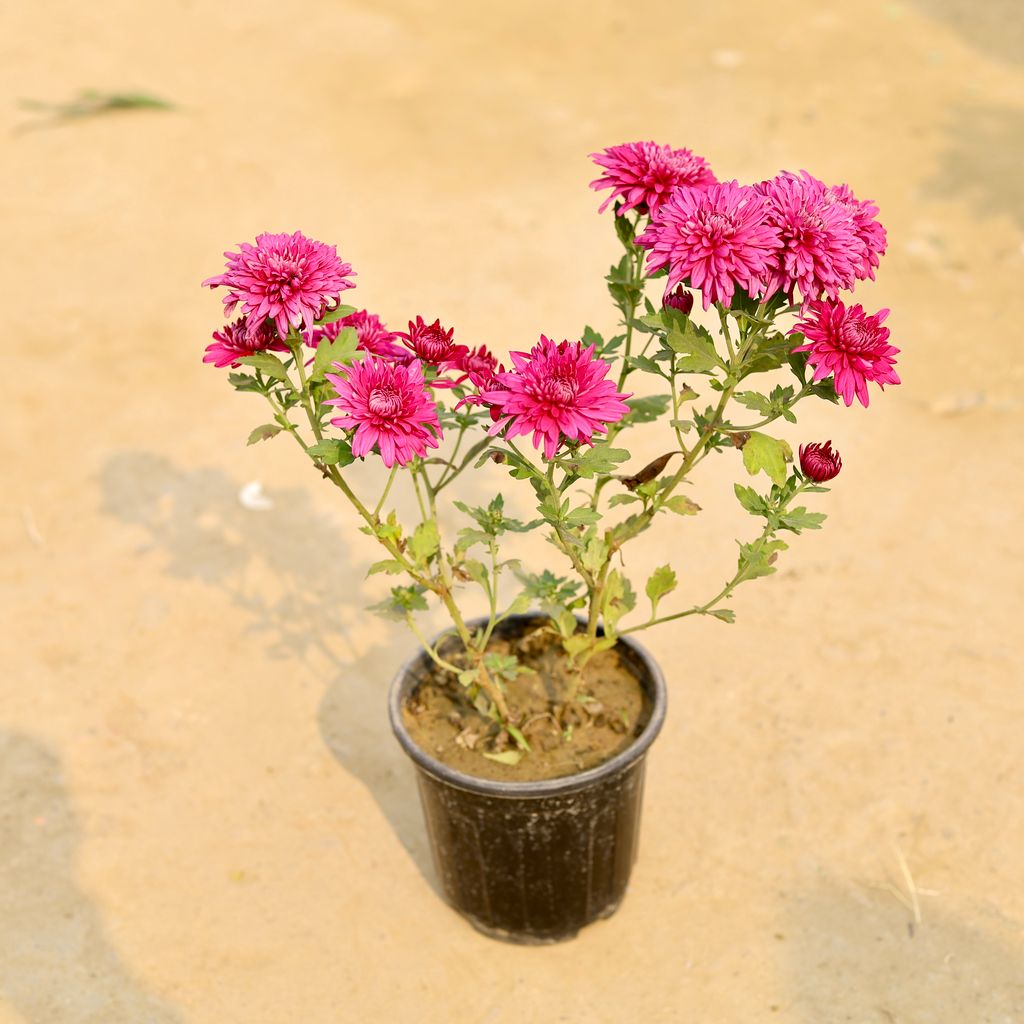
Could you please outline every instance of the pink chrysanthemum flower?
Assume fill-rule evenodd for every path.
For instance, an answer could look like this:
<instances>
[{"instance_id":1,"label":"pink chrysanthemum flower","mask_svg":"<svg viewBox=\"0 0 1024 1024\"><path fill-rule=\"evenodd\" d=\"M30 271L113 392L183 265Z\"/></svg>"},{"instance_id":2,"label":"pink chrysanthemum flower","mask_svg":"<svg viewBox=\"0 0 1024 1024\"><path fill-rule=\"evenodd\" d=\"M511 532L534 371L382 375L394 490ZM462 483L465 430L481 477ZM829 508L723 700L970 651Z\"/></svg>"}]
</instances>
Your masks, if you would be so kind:
<instances>
[{"instance_id":1,"label":"pink chrysanthemum flower","mask_svg":"<svg viewBox=\"0 0 1024 1024\"><path fill-rule=\"evenodd\" d=\"M831 448L831 440L824 443L811 443L799 446L799 458L801 470L805 476L816 483L823 483L836 477L842 468L842 461L839 453Z\"/></svg>"},{"instance_id":2,"label":"pink chrysanthemum flower","mask_svg":"<svg viewBox=\"0 0 1024 1024\"><path fill-rule=\"evenodd\" d=\"M835 301L840 290L851 289L857 278L857 272L866 258L864 242L859 238L848 208L820 181L803 170L800 175L784 172L772 179L755 186L756 190L768 198L770 222L779 228L782 249L767 282L766 295L781 291L791 297L798 287L803 300L819 299L823 292Z\"/></svg>"},{"instance_id":3,"label":"pink chrysanthemum flower","mask_svg":"<svg viewBox=\"0 0 1024 1024\"><path fill-rule=\"evenodd\" d=\"M356 331L359 349L382 358L403 360L407 354L406 350L395 342L399 335L389 330L382 322L378 316L365 310L360 310L329 324L315 329L310 343L315 347L323 337L334 341L342 329L351 327Z\"/></svg>"},{"instance_id":4,"label":"pink chrysanthemum flower","mask_svg":"<svg viewBox=\"0 0 1024 1024\"><path fill-rule=\"evenodd\" d=\"M468 378L473 385L478 388L484 388L494 379L498 364L497 358L483 345L466 352L458 361L456 368L464 375L460 378L459 383Z\"/></svg>"},{"instance_id":5,"label":"pink chrysanthemum flower","mask_svg":"<svg viewBox=\"0 0 1024 1024\"><path fill-rule=\"evenodd\" d=\"M507 438L532 433L535 449L543 442L545 458L552 459L562 441L590 443L594 432L605 432L607 424L619 421L629 410L624 400L630 395L617 393L613 382L605 379L610 365L595 357L593 345L584 348L580 342L556 344L543 335L529 353L512 352L513 371L497 373L495 383L480 394L484 402L501 414L489 432L492 436L507 428Z\"/></svg>"},{"instance_id":6,"label":"pink chrysanthemum flower","mask_svg":"<svg viewBox=\"0 0 1024 1024\"><path fill-rule=\"evenodd\" d=\"M879 265L881 255L885 253L887 245L887 236L885 228L876 218L879 211L877 205L870 201L860 201L854 195L847 184L830 187L826 193L826 201L839 205L851 218L854 232L861 245L861 253L855 265L855 275L858 280L875 279L874 271Z\"/></svg>"},{"instance_id":7,"label":"pink chrysanthemum flower","mask_svg":"<svg viewBox=\"0 0 1024 1024\"><path fill-rule=\"evenodd\" d=\"M230 365L234 369L240 366L239 359L266 350L288 351L286 346L279 339L272 324L264 322L254 333L250 331L245 316L213 333L214 343L206 347L203 362L219 367Z\"/></svg>"},{"instance_id":8,"label":"pink chrysanthemum flower","mask_svg":"<svg viewBox=\"0 0 1024 1024\"><path fill-rule=\"evenodd\" d=\"M767 200L752 189L732 181L710 185L706 188L682 188L662 205L646 230L635 241L649 250L647 269L649 273L668 267L667 292L683 281L701 291L704 310L717 301L730 305L737 285L751 294L759 292L779 251L779 229L766 222Z\"/></svg>"},{"instance_id":9,"label":"pink chrysanthemum flower","mask_svg":"<svg viewBox=\"0 0 1024 1024\"><path fill-rule=\"evenodd\" d=\"M352 453L361 458L377 447L385 466L391 468L396 462L402 467L415 456L425 457L427 448L437 448L442 435L437 408L427 391L420 362L402 365L372 356L344 368L339 366L340 374L325 374L337 392L337 397L326 402L340 409L342 415L331 420L332 424L345 429L356 428L352 443Z\"/></svg>"},{"instance_id":10,"label":"pink chrysanthemum flower","mask_svg":"<svg viewBox=\"0 0 1024 1024\"><path fill-rule=\"evenodd\" d=\"M341 292L355 286L347 277L354 276L351 266L337 257L336 248L295 233L290 235L265 233L257 236L256 245L241 243L239 252L226 252L228 271L204 281L203 285L212 288L222 286L230 289L224 299L225 309L229 315L239 303L248 320L249 331L254 332L268 319L274 322L281 337L286 337L290 328L304 329L308 337L312 335L315 320L337 305Z\"/></svg>"},{"instance_id":11,"label":"pink chrysanthemum flower","mask_svg":"<svg viewBox=\"0 0 1024 1024\"><path fill-rule=\"evenodd\" d=\"M599 153L591 154L591 159L606 171L601 177L589 184L594 191L609 188L613 190L598 211L602 212L615 200L620 198L624 201L618 212L620 216L635 208L640 212L655 212L674 191L681 187L701 187L715 183L717 179L704 159L687 149L677 149L651 142L638 142L610 147Z\"/></svg>"},{"instance_id":12,"label":"pink chrysanthemum flower","mask_svg":"<svg viewBox=\"0 0 1024 1024\"><path fill-rule=\"evenodd\" d=\"M804 316L789 333L801 332L808 343L794 347L793 352L808 352L808 363L814 368L813 381L819 381L833 374L836 393L850 406L855 396L865 408L869 405L868 382L873 381L883 388L885 384L899 384L900 380L894 369L894 357L900 350L888 344L889 329L881 325L890 312L886 309L869 316L859 304L846 308L842 302L809 301Z\"/></svg>"}]
</instances>

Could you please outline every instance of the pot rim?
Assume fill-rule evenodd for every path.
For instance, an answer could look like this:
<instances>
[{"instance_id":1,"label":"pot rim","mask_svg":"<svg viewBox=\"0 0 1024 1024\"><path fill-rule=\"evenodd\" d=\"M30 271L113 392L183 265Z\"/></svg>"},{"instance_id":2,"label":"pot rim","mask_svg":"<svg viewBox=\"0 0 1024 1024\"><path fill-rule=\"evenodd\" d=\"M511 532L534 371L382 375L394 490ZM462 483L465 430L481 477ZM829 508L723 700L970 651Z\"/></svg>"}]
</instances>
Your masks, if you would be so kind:
<instances>
[{"instance_id":1,"label":"pot rim","mask_svg":"<svg viewBox=\"0 0 1024 1024\"><path fill-rule=\"evenodd\" d=\"M414 742L402 719L402 704L407 681L425 653L422 647L406 660L394 677L389 690L388 709L392 730L406 753L421 771L453 787L478 794L510 798L546 797L571 793L584 789L608 777L621 773L644 756L663 726L667 707L667 687L659 665L645 647L630 637L620 637L617 643L629 649L641 664L648 675L649 685L641 681L651 701L651 715L642 732L630 745L608 760L592 768L570 775L541 780L514 782L476 777L450 767L426 752ZM536 613L509 616L504 622L509 623L547 617ZM448 629L440 632L431 642L435 645L452 631ZM485 618L471 620L466 624L472 628L487 623Z\"/></svg>"}]
</instances>

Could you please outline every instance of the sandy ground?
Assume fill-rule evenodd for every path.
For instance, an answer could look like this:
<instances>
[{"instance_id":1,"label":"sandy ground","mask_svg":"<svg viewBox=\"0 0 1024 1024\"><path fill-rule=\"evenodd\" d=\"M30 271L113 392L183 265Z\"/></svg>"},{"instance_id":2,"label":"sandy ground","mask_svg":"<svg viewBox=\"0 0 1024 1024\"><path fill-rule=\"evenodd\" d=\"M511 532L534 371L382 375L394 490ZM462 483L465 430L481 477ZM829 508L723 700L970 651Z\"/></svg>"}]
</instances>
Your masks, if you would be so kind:
<instances>
[{"instance_id":1,"label":"sandy ground","mask_svg":"<svg viewBox=\"0 0 1024 1024\"><path fill-rule=\"evenodd\" d=\"M1024 218L1024 29L1016 3L938 2L647 4L306 3L11 3L0 22L0 219L6 239L2 279L4 395L0 537L2 688L0 695L0 1022L146 1024L389 1022L709 1022L1020 1024L1024 1019L1024 698L1017 635L1022 577L1019 314ZM673 683L669 722L650 759L643 849L621 912L561 948L508 948L479 937L436 897L410 771L386 730L384 686L412 640L360 611L377 591L360 580L373 554L340 503L281 440L247 450L244 437L265 415L199 359L220 306L197 282L221 267L220 251L263 230L301 230L334 242L359 271L357 298L396 324L415 313L448 318L463 340L502 348L612 324L601 278L616 246L589 190L591 150L642 137L693 147L722 174L751 180L800 166L878 200L893 243L878 284L857 293L870 307L889 306L905 384L863 409L812 408L790 439L832 438L845 456L824 532L800 539L777 574L737 598L738 625L697 622L650 638ZM727 490L739 467L723 457L693 487L706 512L669 539L688 594L705 597L727 573L741 516ZM16 98L63 101L88 88L150 90L181 105L176 113L131 113L30 130ZM273 508L247 511L237 494L260 479Z\"/></svg>"}]
</instances>

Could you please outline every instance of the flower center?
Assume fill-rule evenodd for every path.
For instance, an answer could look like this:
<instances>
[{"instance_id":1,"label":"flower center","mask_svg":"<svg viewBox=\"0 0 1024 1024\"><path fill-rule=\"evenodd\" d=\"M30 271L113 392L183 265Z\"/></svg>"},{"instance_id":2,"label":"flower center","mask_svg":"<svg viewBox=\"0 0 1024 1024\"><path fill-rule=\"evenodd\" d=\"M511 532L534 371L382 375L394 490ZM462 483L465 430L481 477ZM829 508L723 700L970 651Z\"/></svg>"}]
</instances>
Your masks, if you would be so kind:
<instances>
[{"instance_id":1,"label":"flower center","mask_svg":"<svg viewBox=\"0 0 1024 1024\"><path fill-rule=\"evenodd\" d=\"M840 339L845 350L852 353L861 353L872 348L874 341L873 334L865 328L863 324L855 322L848 322L843 324L840 330Z\"/></svg>"},{"instance_id":2,"label":"flower center","mask_svg":"<svg viewBox=\"0 0 1024 1024\"><path fill-rule=\"evenodd\" d=\"M551 376L541 382L539 390L539 397L544 400L556 405L565 406L572 404L578 392L578 384L574 377L566 376Z\"/></svg>"},{"instance_id":3,"label":"flower center","mask_svg":"<svg viewBox=\"0 0 1024 1024\"><path fill-rule=\"evenodd\" d=\"M415 345L417 353L421 358L431 362L440 362L450 351L453 345L442 333L435 330L429 330L417 337Z\"/></svg>"},{"instance_id":4,"label":"flower center","mask_svg":"<svg viewBox=\"0 0 1024 1024\"><path fill-rule=\"evenodd\" d=\"M402 409L402 397L393 386L385 384L376 387L371 390L368 401L368 409L375 415L385 418L393 418L399 415Z\"/></svg>"},{"instance_id":5,"label":"flower center","mask_svg":"<svg viewBox=\"0 0 1024 1024\"><path fill-rule=\"evenodd\" d=\"M730 236L734 228L733 220L728 216L720 212L713 212L707 216L705 224L708 232L715 236L720 238Z\"/></svg>"}]
</instances>

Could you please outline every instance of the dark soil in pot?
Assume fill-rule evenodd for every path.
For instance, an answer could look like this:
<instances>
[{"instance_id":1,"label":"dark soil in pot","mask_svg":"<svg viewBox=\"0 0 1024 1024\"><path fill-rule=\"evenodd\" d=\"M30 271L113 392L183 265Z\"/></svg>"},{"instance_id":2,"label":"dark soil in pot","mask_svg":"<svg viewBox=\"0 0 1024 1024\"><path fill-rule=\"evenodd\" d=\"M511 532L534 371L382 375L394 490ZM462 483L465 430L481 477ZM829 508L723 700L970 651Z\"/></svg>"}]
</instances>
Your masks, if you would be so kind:
<instances>
[{"instance_id":1,"label":"dark soil in pot","mask_svg":"<svg viewBox=\"0 0 1024 1024\"><path fill-rule=\"evenodd\" d=\"M640 646L626 639L618 644L606 666L610 678L617 678L623 669L634 685L611 684L616 697L601 709L582 715L594 722L571 729L585 736L572 757L604 761L566 775L564 759L539 757L549 774L533 781L495 777L506 766L495 762L489 778L479 775L480 756L474 755L475 775L448 764L415 742L405 722L422 717L424 711L404 708L408 698L426 684L437 692L420 703L439 711L444 690L425 651L404 666L392 685L389 708L394 733L418 769L418 784L434 860L445 898L475 926L490 936L522 943L549 943L571 938L585 925L615 912L624 896L637 850L646 753L662 725L666 705L664 681L656 664ZM498 636L512 643L538 625L538 617L521 616L503 623ZM469 726L466 717L450 723L446 744L473 754L453 739ZM620 710L631 716L624 732L609 725ZM461 712L452 693L452 710Z\"/></svg>"}]
</instances>

